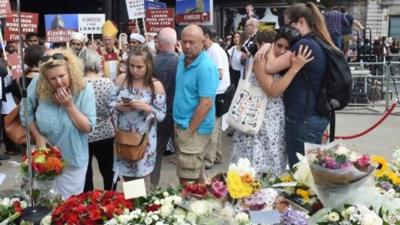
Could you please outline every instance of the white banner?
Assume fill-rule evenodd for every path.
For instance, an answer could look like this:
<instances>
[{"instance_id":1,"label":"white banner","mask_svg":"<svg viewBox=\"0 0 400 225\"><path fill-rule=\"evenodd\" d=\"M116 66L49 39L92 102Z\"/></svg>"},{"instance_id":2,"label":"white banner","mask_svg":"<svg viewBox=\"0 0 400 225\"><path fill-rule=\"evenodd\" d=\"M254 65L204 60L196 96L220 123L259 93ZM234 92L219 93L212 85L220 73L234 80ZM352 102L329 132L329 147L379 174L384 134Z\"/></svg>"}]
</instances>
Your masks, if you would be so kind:
<instances>
[{"instance_id":1,"label":"white banner","mask_svg":"<svg viewBox=\"0 0 400 225\"><path fill-rule=\"evenodd\" d=\"M144 4L144 0L126 0L126 4L128 13L128 16L130 20L142 18L145 18L145 11Z\"/></svg>"},{"instance_id":2,"label":"white banner","mask_svg":"<svg viewBox=\"0 0 400 225\"><path fill-rule=\"evenodd\" d=\"M105 22L105 14L79 14L78 17L78 26L79 32L83 33L84 34L101 34L102 32L101 28L102 26Z\"/></svg>"}]
</instances>

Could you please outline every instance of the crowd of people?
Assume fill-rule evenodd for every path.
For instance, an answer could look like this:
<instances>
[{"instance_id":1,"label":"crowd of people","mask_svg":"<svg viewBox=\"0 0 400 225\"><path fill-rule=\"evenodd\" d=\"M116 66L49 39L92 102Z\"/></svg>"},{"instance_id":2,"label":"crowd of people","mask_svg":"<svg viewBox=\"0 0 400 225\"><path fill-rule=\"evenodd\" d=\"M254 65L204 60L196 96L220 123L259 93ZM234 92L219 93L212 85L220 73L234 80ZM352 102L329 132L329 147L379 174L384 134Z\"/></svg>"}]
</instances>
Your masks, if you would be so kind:
<instances>
[{"instance_id":1,"label":"crowd of people","mask_svg":"<svg viewBox=\"0 0 400 225\"><path fill-rule=\"evenodd\" d=\"M56 180L54 188L65 197L93 189L92 157L96 157L106 190L115 189L117 180L125 181L144 178L154 185L158 185L160 179L161 159L169 142L175 145L177 175L181 183L205 179L205 170L222 162L224 156L221 141L227 126L215 101L228 90L237 87L251 58L255 58L251 76L253 85L261 87L268 99L262 129L255 136L233 130L231 161L235 161L241 157L247 157L256 168L258 176L263 176L267 173L277 175L297 162L296 153L304 153L304 142L321 143L322 134L330 120L317 112L317 94L312 91L320 89L326 72L327 59L321 47L315 40L316 35L332 47L335 43L329 32L323 15L314 3L290 5L284 12L286 28L278 31L258 31L258 18L248 17L244 24L245 31L233 33L230 46L221 46L215 38L215 34L210 27L191 24L186 26L179 35L172 28L163 28L152 41L138 33L129 34L129 43L117 42L118 31L112 21L107 21L102 27L103 35L101 42L88 44L85 35L76 32L72 33L68 48L49 49L39 44L37 35L27 35L24 61L28 68L24 74L28 81L28 118L23 118L23 108L20 113L22 121L27 119L36 146L57 145L68 163L68 167ZM144 154L140 159L130 160L122 157L114 151L117 136L123 132L140 134L145 142ZM3 78L5 87L2 114L6 115L20 101L13 101L13 96L20 100L19 79L14 80L5 72ZM14 153L18 148L6 145L6 151ZM8 137L4 134L4 143Z\"/></svg>"}]
</instances>

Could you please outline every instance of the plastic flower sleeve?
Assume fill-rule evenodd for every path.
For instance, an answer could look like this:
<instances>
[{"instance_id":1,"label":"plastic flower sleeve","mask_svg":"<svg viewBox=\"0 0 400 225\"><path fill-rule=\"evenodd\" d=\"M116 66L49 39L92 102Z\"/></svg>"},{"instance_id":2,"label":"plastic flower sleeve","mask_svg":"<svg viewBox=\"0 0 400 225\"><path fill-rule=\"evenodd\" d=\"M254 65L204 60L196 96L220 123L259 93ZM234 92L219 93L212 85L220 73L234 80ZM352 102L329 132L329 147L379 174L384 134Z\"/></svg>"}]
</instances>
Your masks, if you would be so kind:
<instances>
[{"instance_id":1,"label":"plastic flower sleeve","mask_svg":"<svg viewBox=\"0 0 400 225\"><path fill-rule=\"evenodd\" d=\"M338 169L329 169L315 163L315 155L317 151L321 152L329 150L332 151L344 151L340 144L334 142L327 145L318 145L306 143L305 148L306 157L308 160L310 170L313 177L315 192L325 207L334 207L340 204L345 200L351 197L357 189L366 184L366 181L373 180L373 173L374 167L369 166L364 170L360 170L355 167L353 163L346 165L346 167ZM351 150L347 154L352 155Z\"/></svg>"}]
</instances>

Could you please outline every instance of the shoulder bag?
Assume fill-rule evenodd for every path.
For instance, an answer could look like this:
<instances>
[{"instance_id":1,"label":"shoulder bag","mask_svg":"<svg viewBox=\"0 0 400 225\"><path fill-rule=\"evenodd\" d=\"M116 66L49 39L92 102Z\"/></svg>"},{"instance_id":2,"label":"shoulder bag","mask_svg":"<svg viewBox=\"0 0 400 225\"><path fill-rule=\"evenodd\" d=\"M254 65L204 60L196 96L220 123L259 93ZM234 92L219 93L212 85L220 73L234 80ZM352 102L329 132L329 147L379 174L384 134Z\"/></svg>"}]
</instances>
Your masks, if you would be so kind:
<instances>
[{"instance_id":1,"label":"shoulder bag","mask_svg":"<svg viewBox=\"0 0 400 225\"><path fill-rule=\"evenodd\" d=\"M5 116L4 121L4 125L5 131L7 135L14 143L19 144L26 144L26 137L25 128L22 126L19 113L20 113L20 105L18 104L10 113ZM18 78L16 81L19 90L21 91L21 86ZM34 142L32 134L31 137L31 142ZM34 108L36 112L37 104ZM37 103L38 105L38 100Z\"/></svg>"},{"instance_id":2,"label":"shoulder bag","mask_svg":"<svg viewBox=\"0 0 400 225\"><path fill-rule=\"evenodd\" d=\"M239 80L239 83L228 112L227 115L227 123L234 128L240 132L252 135L257 134L262 126L265 115L266 108L268 99L266 95L260 86L253 84L249 79L256 75L252 73L254 60L251 56L245 70L244 78Z\"/></svg>"}]
</instances>

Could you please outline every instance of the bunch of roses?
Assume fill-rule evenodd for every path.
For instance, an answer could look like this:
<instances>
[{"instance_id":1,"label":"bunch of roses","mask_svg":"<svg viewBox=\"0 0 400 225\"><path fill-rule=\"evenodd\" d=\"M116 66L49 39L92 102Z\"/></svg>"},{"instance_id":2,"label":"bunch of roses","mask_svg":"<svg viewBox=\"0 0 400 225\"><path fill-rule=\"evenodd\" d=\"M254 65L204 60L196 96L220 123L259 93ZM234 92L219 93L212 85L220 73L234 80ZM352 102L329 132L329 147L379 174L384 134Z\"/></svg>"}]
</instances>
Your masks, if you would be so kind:
<instances>
[{"instance_id":1,"label":"bunch of roses","mask_svg":"<svg viewBox=\"0 0 400 225\"><path fill-rule=\"evenodd\" d=\"M334 209L327 213L320 222L316 223L319 225L337 225L341 224L358 225L382 225L383 221L381 217L364 205L360 204L354 205L345 205L343 210Z\"/></svg>"},{"instance_id":2,"label":"bunch of roses","mask_svg":"<svg viewBox=\"0 0 400 225\"><path fill-rule=\"evenodd\" d=\"M31 156L32 154L32 167L34 174L34 178L41 180L49 180L53 179L57 176L62 173L64 166L64 161L61 154L60 150L56 146L48 147L41 147L32 151ZM22 162L21 166L22 170L26 175L28 172L28 161L27 156L22 156Z\"/></svg>"},{"instance_id":3,"label":"bunch of roses","mask_svg":"<svg viewBox=\"0 0 400 225\"><path fill-rule=\"evenodd\" d=\"M23 201L18 198L10 198L6 197L2 199L0 199L0 224L13 224L12 220L13 221L19 217L22 213L23 209L27 208L27 202Z\"/></svg>"},{"instance_id":4,"label":"bunch of roses","mask_svg":"<svg viewBox=\"0 0 400 225\"><path fill-rule=\"evenodd\" d=\"M162 217L160 214L160 211L149 212L143 211L140 209L136 209L133 211L129 212L125 212L125 213L110 220L105 223L105 225L119 225L134 224L157 225L196 225L194 224L189 222L184 219L183 217L175 215L171 215L166 217Z\"/></svg>"},{"instance_id":5,"label":"bunch of roses","mask_svg":"<svg viewBox=\"0 0 400 225\"><path fill-rule=\"evenodd\" d=\"M182 204L182 198L167 191L162 192L162 197L160 197L159 194L152 195L147 198L145 202L142 206L142 209L138 208L130 212L126 211L122 214L113 218L105 223L108 225L129 224L164 225L192 225L193 223L188 222L185 218L185 214L179 214L175 212L175 204Z\"/></svg>"},{"instance_id":6,"label":"bunch of roses","mask_svg":"<svg viewBox=\"0 0 400 225\"><path fill-rule=\"evenodd\" d=\"M227 184L228 191L230 195L233 199L239 199L247 197L251 195L260 189L260 183L255 177L255 171L252 167L250 161L246 158L240 158L237 163L238 164L232 163L230 165L227 174L226 184Z\"/></svg>"},{"instance_id":7,"label":"bunch of roses","mask_svg":"<svg viewBox=\"0 0 400 225\"><path fill-rule=\"evenodd\" d=\"M72 196L54 210L52 214L52 224L60 225L69 224L84 224L91 225L100 224L111 219L116 215L120 215L128 210L132 210L134 207L132 202L125 199L123 194L111 191L101 191L97 190L92 192L86 192L76 196Z\"/></svg>"}]
</instances>

